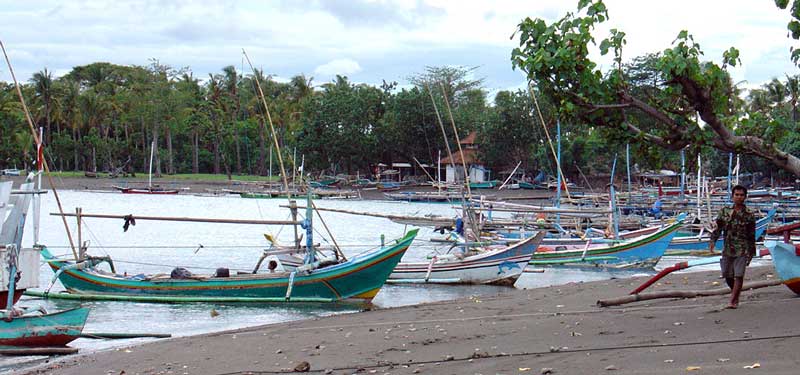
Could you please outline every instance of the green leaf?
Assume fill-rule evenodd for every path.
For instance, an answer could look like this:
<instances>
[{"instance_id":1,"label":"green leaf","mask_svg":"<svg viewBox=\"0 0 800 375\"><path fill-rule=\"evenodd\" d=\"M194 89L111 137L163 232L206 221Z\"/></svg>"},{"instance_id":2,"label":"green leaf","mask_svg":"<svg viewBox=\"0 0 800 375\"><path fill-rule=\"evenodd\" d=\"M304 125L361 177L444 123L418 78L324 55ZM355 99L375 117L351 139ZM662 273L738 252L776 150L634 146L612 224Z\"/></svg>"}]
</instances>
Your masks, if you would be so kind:
<instances>
[{"instance_id":1,"label":"green leaf","mask_svg":"<svg viewBox=\"0 0 800 375\"><path fill-rule=\"evenodd\" d=\"M781 9L786 9L786 8L788 5L789 0L775 0L775 5Z\"/></svg>"}]
</instances>

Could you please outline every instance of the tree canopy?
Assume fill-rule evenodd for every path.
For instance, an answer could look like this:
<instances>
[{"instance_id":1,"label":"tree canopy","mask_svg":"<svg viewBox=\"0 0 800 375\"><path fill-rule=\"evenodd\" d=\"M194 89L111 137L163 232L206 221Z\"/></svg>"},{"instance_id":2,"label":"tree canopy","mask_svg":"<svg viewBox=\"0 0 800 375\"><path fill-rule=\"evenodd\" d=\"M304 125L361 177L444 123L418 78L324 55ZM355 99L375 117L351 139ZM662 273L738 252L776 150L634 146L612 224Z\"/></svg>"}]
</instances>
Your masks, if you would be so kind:
<instances>
[{"instance_id":1,"label":"tree canopy","mask_svg":"<svg viewBox=\"0 0 800 375\"><path fill-rule=\"evenodd\" d=\"M719 63L706 60L700 46L687 30L678 31L673 44L662 51L627 62L622 59L627 36L623 30L614 29L598 43L594 33L597 26L609 19L609 11L602 0L578 0L577 13L571 12L551 24L542 19L524 19L517 27L521 45L512 52L512 65L521 69L543 94L552 98L562 119L604 129L609 137L660 146L670 150L712 148L723 151L757 156L790 173L800 176L800 160L796 155L797 149L787 145L781 135L798 130L796 118L786 117L777 107L755 112L752 105L740 97L742 90L733 82L727 68L741 63L738 50L732 47L724 51ZM590 55L595 47L603 56L612 54L616 66L609 71L602 71ZM792 8L793 21L789 25L792 38L799 39L800 33L798 1L794 1ZM798 62L798 50L792 49L792 58ZM788 1L777 0L777 5L786 8Z\"/></svg>"}]
</instances>

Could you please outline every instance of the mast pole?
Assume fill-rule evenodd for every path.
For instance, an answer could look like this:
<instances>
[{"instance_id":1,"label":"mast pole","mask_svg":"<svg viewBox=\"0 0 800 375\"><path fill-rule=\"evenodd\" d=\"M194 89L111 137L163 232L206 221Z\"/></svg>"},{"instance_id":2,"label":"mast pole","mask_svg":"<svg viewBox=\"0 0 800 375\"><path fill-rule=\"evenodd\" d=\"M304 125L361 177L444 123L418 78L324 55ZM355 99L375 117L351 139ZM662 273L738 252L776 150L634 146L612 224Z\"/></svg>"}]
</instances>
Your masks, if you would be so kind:
<instances>
[{"instance_id":1,"label":"mast pole","mask_svg":"<svg viewBox=\"0 0 800 375\"><path fill-rule=\"evenodd\" d=\"M0 39L0 49L2 49L8 68L14 82L17 93L24 112L27 123L36 143L42 143L41 139L36 132L32 119L20 87L2 41ZM49 167L45 159L43 157L42 162L44 169L47 173L48 182L52 190L60 213L64 213L60 198L51 175ZM62 222L65 228L70 247L76 260L79 258L75 247L73 241L66 218L62 216Z\"/></svg>"}]
</instances>

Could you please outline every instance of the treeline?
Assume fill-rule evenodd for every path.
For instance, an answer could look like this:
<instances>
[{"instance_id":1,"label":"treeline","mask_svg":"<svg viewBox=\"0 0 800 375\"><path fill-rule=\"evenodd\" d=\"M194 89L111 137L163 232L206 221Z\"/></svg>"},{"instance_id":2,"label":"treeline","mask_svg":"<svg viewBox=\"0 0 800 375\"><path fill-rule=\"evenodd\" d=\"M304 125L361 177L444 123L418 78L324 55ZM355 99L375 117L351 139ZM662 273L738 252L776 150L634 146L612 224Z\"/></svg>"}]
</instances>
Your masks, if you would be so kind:
<instances>
[{"instance_id":1,"label":"treeline","mask_svg":"<svg viewBox=\"0 0 800 375\"><path fill-rule=\"evenodd\" d=\"M279 81L261 71L246 73L229 66L200 80L187 69L176 69L153 61L147 66L123 66L100 62L74 68L64 76L56 78L46 68L24 82L22 89L36 125L43 128L48 160L53 170L82 171L147 170L151 148L155 144L154 174L198 173L267 175L271 156L277 160L264 106L257 93L256 80L262 86L287 168L298 168L302 162L306 173L369 173L376 163L411 162L415 157L424 163L435 163L441 150L444 157L446 148L439 121L443 122L447 140L455 150L451 120L462 138L477 130L481 159L496 172L510 169L520 161L525 171L554 173L553 159L542 122L547 123L550 136L555 143L554 104L538 96L538 111L528 91L499 91L490 102L481 79L473 79L475 68L431 67L399 85L395 81L377 86L353 83L339 75L334 81L317 85L306 75L296 75L287 82ZM624 162L626 143L630 142L637 166L642 169L678 167L679 156L618 136L610 137L602 130L576 124L562 124L562 165L568 176L607 174L616 155ZM33 141L13 84L0 82L0 168L29 168L34 157ZM770 94L766 87L763 95L754 96L750 103L771 111L784 108L792 119L797 119L796 96ZM695 150L714 160L716 170L727 168L727 155L718 155L712 150ZM779 142L797 142L797 135L776 133ZM746 160L756 169L760 161L751 158ZM785 93L788 86L778 81Z\"/></svg>"}]
</instances>

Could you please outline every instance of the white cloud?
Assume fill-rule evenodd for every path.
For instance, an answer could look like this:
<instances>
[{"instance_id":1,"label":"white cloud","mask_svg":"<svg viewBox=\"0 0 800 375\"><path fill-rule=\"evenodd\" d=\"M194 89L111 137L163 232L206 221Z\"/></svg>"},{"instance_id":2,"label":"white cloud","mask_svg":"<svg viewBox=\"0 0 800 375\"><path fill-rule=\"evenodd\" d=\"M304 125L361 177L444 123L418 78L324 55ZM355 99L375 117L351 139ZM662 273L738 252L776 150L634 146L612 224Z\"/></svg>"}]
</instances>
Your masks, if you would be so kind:
<instances>
[{"instance_id":1,"label":"white cloud","mask_svg":"<svg viewBox=\"0 0 800 375\"><path fill-rule=\"evenodd\" d=\"M351 59L336 59L315 68L314 73L316 74L328 76L341 75L349 75L360 72L362 69L358 62Z\"/></svg>"},{"instance_id":2,"label":"white cloud","mask_svg":"<svg viewBox=\"0 0 800 375\"><path fill-rule=\"evenodd\" d=\"M44 0L35 2L9 2L0 8L0 17L4 22L2 37L20 79L25 80L45 67L53 71L67 71L76 66L102 61L125 65L146 65L150 57L175 67L189 66L199 78L218 72L227 64L242 68L241 48L246 49L255 66L270 74L287 77L302 73L319 75L348 74L351 81L378 84L384 79L404 84L407 77L423 71L424 67L450 65L481 66L476 75L484 77L489 91L519 86L524 80L523 74L511 69L510 52L519 42L510 38L523 17L543 18L551 22L576 9L577 0L496 1L468 0L322 0L306 2L245 0L230 2L203 0L160 1L110 0L61 1ZM786 38L789 11L777 9L773 3L748 0L683 0L663 1L605 0L612 18L594 33L598 40L607 35L610 27L626 31L628 43L623 56L629 58L667 48L681 29L689 30L706 53L704 58L720 63L722 52L733 45L740 49L743 66L731 70L736 81L746 80L748 85L758 85L775 77L800 73L789 61L789 46L796 44ZM610 59L600 59L601 66L611 66ZM11 80L0 68L0 80ZM318 77L318 83L329 77Z\"/></svg>"}]
</instances>

